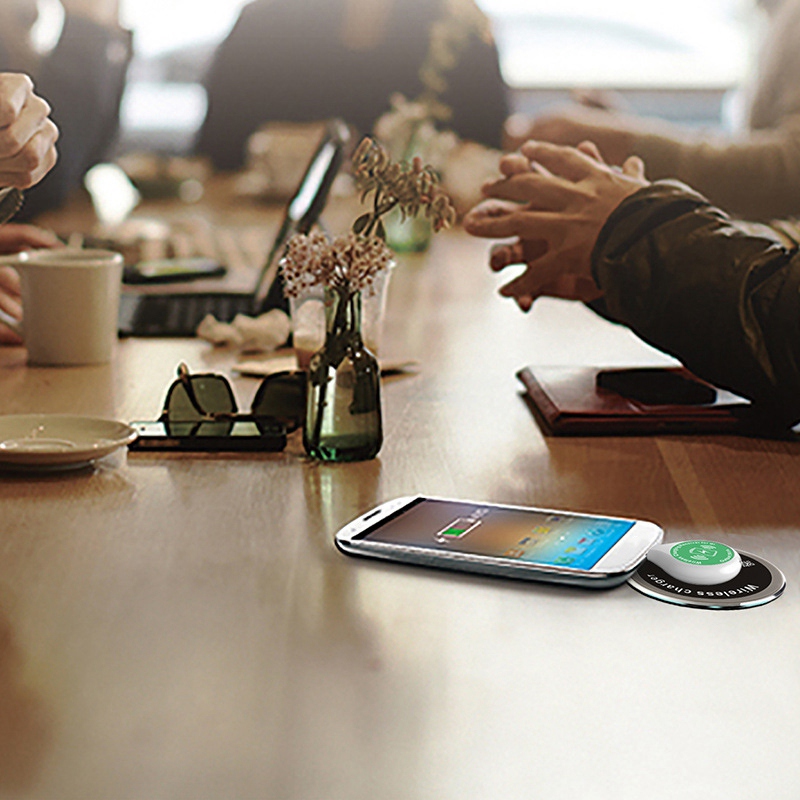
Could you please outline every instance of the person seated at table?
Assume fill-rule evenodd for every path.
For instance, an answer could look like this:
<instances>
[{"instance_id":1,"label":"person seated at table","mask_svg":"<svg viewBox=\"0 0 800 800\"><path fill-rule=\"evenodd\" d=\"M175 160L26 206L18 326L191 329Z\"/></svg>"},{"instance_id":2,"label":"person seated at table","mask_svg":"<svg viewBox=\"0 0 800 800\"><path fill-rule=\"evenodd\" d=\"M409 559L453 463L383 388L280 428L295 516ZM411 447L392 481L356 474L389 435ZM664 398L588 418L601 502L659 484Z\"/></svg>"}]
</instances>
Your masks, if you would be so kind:
<instances>
[{"instance_id":1,"label":"person seated at table","mask_svg":"<svg viewBox=\"0 0 800 800\"><path fill-rule=\"evenodd\" d=\"M42 179L55 165L57 158L55 145L59 131L49 116L50 106L34 92L32 82L27 75L14 73L0 73L0 188L15 187L26 190ZM53 234L30 225L9 224L0 227L0 253L5 254L32 248L57 246L58 240ZM8 267L0 267L0 308L16 318L21 319L19 280L17 273ZM20 338L0 324L0 343L18 343Z\"/></svg>"},{"instance_id":2,"label":"person seated at table","mask_svg":"<svg viewBox=\"0 0 800 800\"><path fill-rule=\"evenodd\" d=\"M37 0L3 0L0 4L0 70L25 72L33 78L38 93L50 103L61 134L59 146L60 160L46 180L27 194L17 219L31 220L44 211L59 207L73 190L81 186L83 177L88 169L104 157L118 130L119 110L127 69L132 53L131 34L118 25L119 0L60 0L65 13L63 27L54 49L43 55L37 51L30 35L38 14Z\"/></svg>"},{"instance_id":3,"label":"person seated at table","mask_svg":"<svg viewBox=\"0 0 800 800\"><path fill-rule=\"evenodd\" d=\"M769 226L735 220L694 190L677 181L648 181L640 158L630 156L619 170L604 163L595 144L582 143L578 149L530 140L517 153L504 156L501 165L502 177L482 187L487 198L468 213L463 227L474 236L512 240L494 248L489 266L497 272L513 265L525 265L524 272L501 288L500 294L514 298L521 309L527 312L538 297L549 296L582 300L608 319L628 326L644 340L679 359L698 376L752 400L765 422L783 427L800 421L800 253L796 244Z\"/></svg>"},{"instance_id":4,"label":"person seated at table","mask_svg":"<svg viewBox=\"0 0 800 800\"><path fill-rule=\"evenodd\" d=\"M390 108L390 97L399 92L409 100L418 96L424 87L419 72L428 54L433 31L441 31L441 25L471 25L473 29L451 69L443 76L447 85L438 99L453 112L447 125L463 138L499 149L502 142L502 128L509 111L505 86L500 71L497 49L491 37L488 21L472 0L257 0L244 7L228 38L218 48L205 81L208 100L207 114L196 144L197 152L208 155L217 169L232 170L244 165L247 138L267 121L310 122L339 116L363 134L371 131L377 119Z\"/></svg>"},{"instance_id":5,"label":"person seated at table","mask_svg":"<svg viewBox=\"0 0 800 800\"><path fill-rule=\"evenodd\" d=\"M633 154L643 157L652 179L675 177L694 187L728 212L744 218L764 220L800 214L800 0L757 0L769 15L769 28L760 51L757 71L748 93L746 129L733 135L708 133L618 111L577 104L527 120L512 117L507 124L508 149L513 149L528 138L573 146L584 140L593 140L609 163L618 165Z\"/></svg>"}]
</instances>

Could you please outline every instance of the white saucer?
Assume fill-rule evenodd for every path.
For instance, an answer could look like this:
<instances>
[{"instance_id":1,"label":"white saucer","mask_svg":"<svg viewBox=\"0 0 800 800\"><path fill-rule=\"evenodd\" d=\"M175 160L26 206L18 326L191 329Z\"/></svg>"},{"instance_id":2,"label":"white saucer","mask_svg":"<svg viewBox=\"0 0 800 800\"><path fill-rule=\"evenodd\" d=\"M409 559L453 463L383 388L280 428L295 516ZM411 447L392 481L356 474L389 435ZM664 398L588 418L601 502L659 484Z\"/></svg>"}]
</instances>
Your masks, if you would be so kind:
<instances>
[{"instance_id":1,"label":"white saucer","mask_svg":"<svg viewBox=\"0 0 800 800\"><path fill-rule=\"evenodd\" d=\"M33 414L0 416L0 468L62 469L86 466L133 441L137 434L133 428L121 422L73 415Z\"/></svg>"}]
</instances>

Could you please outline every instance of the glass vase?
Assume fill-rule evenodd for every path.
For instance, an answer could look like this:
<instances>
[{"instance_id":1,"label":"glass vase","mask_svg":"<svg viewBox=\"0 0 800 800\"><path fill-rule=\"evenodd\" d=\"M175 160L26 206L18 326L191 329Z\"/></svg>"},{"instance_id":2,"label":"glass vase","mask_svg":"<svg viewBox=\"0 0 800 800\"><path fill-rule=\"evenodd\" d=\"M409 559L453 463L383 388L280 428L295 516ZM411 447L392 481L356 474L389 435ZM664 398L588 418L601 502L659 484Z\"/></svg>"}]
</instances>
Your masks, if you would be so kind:
<instances>
[{"instance_id":1,"label":"glass vase","mask_svg":"<svg viewBox=\"0 0 800 800\"><path fill-rule=\"evenodd\" d=\"M425 213L420 213L416 216L404 219L402 212L399 208L395 208L386 215L384 222L387 244L395 253L413 253L426 251L430 245L433 233L432 225Z\"/></svg>"},{"instance_id":2,"label":"glass vase","mask_svg":"<svg viewBox=\"0 0 800 800\"><path fill-rule=\"evenodd\" d=\"M303 439L305 450L311 457L326 461L353 461L370 459L376 456L382 444L382 428L379 366L376 358L363 344L361 332L361 293L325 289L326 336L324 346L312 356L309 364L306 418Z\"/></svg>"}]
</instances>

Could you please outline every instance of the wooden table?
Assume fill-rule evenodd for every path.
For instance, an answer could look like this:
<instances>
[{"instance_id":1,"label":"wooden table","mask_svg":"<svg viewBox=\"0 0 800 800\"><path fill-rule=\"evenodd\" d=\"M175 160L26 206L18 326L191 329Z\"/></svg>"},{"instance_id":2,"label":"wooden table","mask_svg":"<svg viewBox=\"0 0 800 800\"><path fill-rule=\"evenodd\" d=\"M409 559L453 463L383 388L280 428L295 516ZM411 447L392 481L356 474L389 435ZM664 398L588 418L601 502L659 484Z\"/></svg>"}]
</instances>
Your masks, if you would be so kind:
<instances>
[{"instance_id":1,"label":"wooden table","mask_svg":"<svg viewBox=\"0 0 800 800\"><path fill-rule=\"evenodd\" d=\"M800 444L733 437L546 438L519 397L514 371L525 363L651 363L665 360L624 331L567 302L542 300L527 317L493 292L499 282L485 267L486 245L455 231L438 237L427 255L401 259L390 290L386 355L419 359L419 374L384 382L385 445L374 461L345 465L308 462L295 439L282 455L162 457L117 452L86 473L0 477L0 797L56 800L213 799L359 800L589 798L797 798L800 784L800 627ZM336 552L331 538L340 525L382 500L418 493L651 518L666 527L668 540L710 537L763 556L785 570L789 587L777 603L727 614L658 604L626 587L596 592L440 573L350 559ZM128 420L155 417L178 362L229 372L235 355L189 340L124 340L110 366L59 369L27 368L19 348L0 351L0 412L77 412ZM246 403L258 382L236 377L235 392Z\"/></svg>"}]
</instances>

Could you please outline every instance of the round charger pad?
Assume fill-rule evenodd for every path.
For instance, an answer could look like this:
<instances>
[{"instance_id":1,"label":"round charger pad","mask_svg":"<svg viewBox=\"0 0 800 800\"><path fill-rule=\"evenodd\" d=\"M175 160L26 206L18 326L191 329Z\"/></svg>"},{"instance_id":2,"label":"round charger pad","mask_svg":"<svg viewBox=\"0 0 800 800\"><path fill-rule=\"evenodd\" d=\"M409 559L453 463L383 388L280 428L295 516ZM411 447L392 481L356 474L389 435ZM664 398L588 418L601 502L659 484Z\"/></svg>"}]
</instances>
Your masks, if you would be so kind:
<instances>
[{"instance_id":1,"label":"round charger pad","mask_svg":"<svg viewBox=\"0 0 800 800\"><path fill-rule=\"evenodd\" d=\"M786 584L784 575L779 569L764 559L739 551L742 561L741 569L735 577L722 583L709 585L693 584L670 575L663 569L646 558L628 582L636 590L650 597L666 602L690 607L714 609L737 609L753 607L768 603L780 596Z\"/></svg>"}]
</instances>

